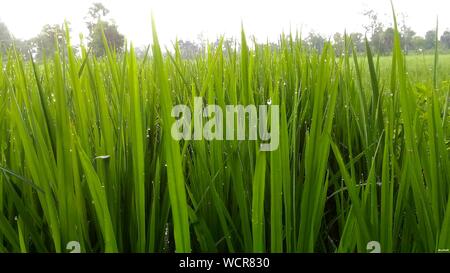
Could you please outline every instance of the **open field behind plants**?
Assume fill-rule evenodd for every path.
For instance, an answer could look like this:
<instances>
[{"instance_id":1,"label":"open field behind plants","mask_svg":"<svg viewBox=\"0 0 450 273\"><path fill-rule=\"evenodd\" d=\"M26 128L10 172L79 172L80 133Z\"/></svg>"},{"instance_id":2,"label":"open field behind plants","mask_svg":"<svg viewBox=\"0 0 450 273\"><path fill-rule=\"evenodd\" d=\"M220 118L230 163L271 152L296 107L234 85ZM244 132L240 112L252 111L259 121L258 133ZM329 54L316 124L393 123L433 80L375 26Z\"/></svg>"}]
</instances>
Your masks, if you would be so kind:
<instances>
[{"instance_id":1,"label":"open field behind plants","mask_svg":"<svg viewBox=\"0 0 450 273\"><path fill-rule=\"evenodd\" d=\"M282 35L277 49L263 45L250 48L243 31L239 49L219 43L194 60L182 59L179 50L166 54L161 49L153 28L154 42L144 59L137 59L132 45L122 56L109 49L105 58L96 59L87 48L82 48L81 56L75 55L67 33L68 46L38 63L23 60L13 49L1 59L0 84L0 252L67 252L66 245L72 241L78 241L83 252L367 252L368 241L379 241L382 252L435 252L450 248L450 195L449 120L450 60L448 56L404 56L397 29L392 56L379 58L368 48L364 58L356 54L350 39L345 40L346 54L337 56L329 43L321 52L309 51L295 35ZM194 97L203 97L205 104L229 105L280 105L280 146L273 152L260 152L258 141L175 141L171 136L172 106L178 104L193 105Z\"/></svg>"}]
</instances>

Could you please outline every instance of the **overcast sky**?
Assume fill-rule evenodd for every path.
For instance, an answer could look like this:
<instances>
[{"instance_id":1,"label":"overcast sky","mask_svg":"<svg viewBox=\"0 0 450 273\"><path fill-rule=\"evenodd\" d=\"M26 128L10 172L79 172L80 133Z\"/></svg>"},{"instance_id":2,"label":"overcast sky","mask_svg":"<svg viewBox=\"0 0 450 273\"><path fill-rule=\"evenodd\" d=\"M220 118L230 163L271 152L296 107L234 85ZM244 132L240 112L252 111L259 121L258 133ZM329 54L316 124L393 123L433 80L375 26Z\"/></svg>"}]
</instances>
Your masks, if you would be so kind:
<instances>
[{"instance_id":1,"label":"overcast sky","mask_svg":"<svg viewBox=\"0 0 450 273\"><path fill-rule=\"evenodd\" d=\"M362 14L363 10L372 9L377 11L387 26L392 22L389 0L0 0L0 18L17 38L27 39L36 35L44 24L62 23L65 19L71 22L74 39L81 32L86 33L84 18L93 2L102 2L110 11L110 17L116 20L121 32L138 46L151 42L151 14L154 13L160 40L166 44L176 38L196 40L200 34L211 40L222 34L229 36L238 36L242 20L247 34L254 35L259 41L275 40L282 31L301 29L304 33L313 30L327 36L346 30L363 32L362 25L368 22ZM435 27L436 16L439 16L441 31L450 27L450 0L394 0L396 12L407 15L406 23L422 36L426 31Z\"/></svg>"}]
</instances>

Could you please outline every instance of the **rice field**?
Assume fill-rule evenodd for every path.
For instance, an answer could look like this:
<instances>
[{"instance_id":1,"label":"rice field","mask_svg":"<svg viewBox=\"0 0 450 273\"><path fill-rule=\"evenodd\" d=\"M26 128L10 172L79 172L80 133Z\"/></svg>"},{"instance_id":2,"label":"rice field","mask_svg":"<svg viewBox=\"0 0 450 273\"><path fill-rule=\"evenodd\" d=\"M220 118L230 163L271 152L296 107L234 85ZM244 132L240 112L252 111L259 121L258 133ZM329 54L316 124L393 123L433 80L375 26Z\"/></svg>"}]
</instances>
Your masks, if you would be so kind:
<instances>
[{"instance_id":1,"label":"rice field","mask_svg":"<svg viewBox=\"0 0 450 273\"><path fill-rule=\"evenodd\" d=\"M24 59L13 49L0 58L0 238L0 252L69 252L75 244L83 252L369 252L374 240L379 243L381 252L442 252L450 248L450 183L449 120L450 56L405 56L401 49L400 37L397 29L391 57L378 57L368 48L365 56L357 56L350 38L345 40L346 54L337 56L328 42L320 53L307 48L297 34L281 34L277 49L267 45L252 45L243 31L239 46L210 45L203 54L192 60L183 59L178 47L168 52L162 50L153 26L153 43L144 58L137 58L132 44L122 55L109 48L105 58L96 59L83 45L80 54L75 54L66 33L67 47L48 56L41 63ZM259 151L260 140L174 140L170 133L175 119L170 111L177 103L193 106L195 97L202 97L204 104L229 105L279 105L279 148L273 151Z\"/></svg>"}]
</instances>

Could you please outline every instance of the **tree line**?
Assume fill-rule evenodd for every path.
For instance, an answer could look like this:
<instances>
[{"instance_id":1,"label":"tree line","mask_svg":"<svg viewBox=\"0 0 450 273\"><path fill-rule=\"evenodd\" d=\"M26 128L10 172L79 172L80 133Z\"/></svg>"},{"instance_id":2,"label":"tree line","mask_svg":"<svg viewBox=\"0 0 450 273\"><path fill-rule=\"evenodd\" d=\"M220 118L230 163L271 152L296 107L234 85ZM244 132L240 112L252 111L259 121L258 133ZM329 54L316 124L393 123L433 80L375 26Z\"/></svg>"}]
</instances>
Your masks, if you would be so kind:
<instances>
[{"instance_id":1,"label":"tree line","mask_svg":"<svg viewBox=\"0 0 450 273\"><path fill-rule=\"evenodd\" d=\"M42 59L45 55L54 54L57 44L62 52L66 45L66 33L64 24L44 25L38 35L30 39L26 40L16 39L10 32L4 23L0 21L0 53L5 54L12 46L26 57L31 54L38 60ZM85 18L85 21L89 34L87 38L88 46L97 57L102 57L105 53L104 37L109 47L115 49L118 53L124 50L125 36L118 31L118 27L113 19L108 19L109 10L102 3L94 3L89 9ZM67 23L68 27L70 31L70 23Z\"/></svg>"},{"instance_id":2,"label":"tree line","mask_svg":"<svg viewBox=\"0 0 450 273\"><path fill-rule=\"evenodd\" d=\"M323 48L326 42L331 42L337 55L344 53L345 47L345 36L351 39L356 52L360 53L364 53L366 49L365 42L366 37L374 52L380 55L388 55L392 53L395 32L393 27L384 25L379 18L378 14L373 10L368 10L363 12L364 16L368 19L368 23L363 25L365 33L356 32L343 34L338 32L330 37L324 36L318 33L312 31L302 38L307 47L320 52ZM435 50L436 38L436 29L427 31L424 37L419 35L410 27L406 23L404 18L399 25L401 44L405 54L424 54L433 52ZM191 58L205 51L205 41L200 38L197 42L193 41L178 41L178 45L181 52L185 58ZM438 39L439 45L439 50L445 52L450 52L450 30L446 30ZM224 43L229 45L238 44L233 38L225 39ZM271 42L271 47L275 49L280 46ZM218 41L212 44L217 45Z\"/></svg>"},{"instance_id":3,"label":"tree line","mask_svg":"<svg viewBox=\"0 0 450 273\"><path fill-rule=\"evenodd\" d=\"M390 54L392 51L394 39L394 27L386 26L379 20L378 14L373 10L364 11L364 15L368 18L368 23L364 25L365 35L361 33L355 33L349 34L358 52L363 52L365 47L364 42L365 36L376 53L383 55ZM432 51L435 49L436 39L436 31L435 29L427 31L424 37L417 34L411 27L407 25L404 17L399 26L401 44L405 53L423 53ZM440 46L439 44L441 50L446 51L450 50L450 31L446 30L439 38ZM335 33L331 40L338 52L343 50L344 37L339 33ZM313 33L308 38L309 41L318 44L326 39Z\"/></svg>"},{"instance_id":4,"label":"tree line","mask_svg":"<svg viewBox=\"0 0 450 273\"><path fill-rule=\"evenodd\" d=\"M5 54L7 50L13 46L26 57L31 53L36 59L41 59L46 55L51 54L56 50L55 46L59 44L61 51L66 46L65 29L63 25L44 25L37 36L27 40L15 39L5 24L0 21L0 53ZM94 3L88 10L85 21L89 34L87 38L88 46L96 57L102 57L105 53L105 40L110 48L114 48L119 53L123 51L125 42L124 35L118 31L118 26L113 19L108 19L109 11L102 3ZM368 19L368 23L364 25L365 34L357 32L346 34L352 41L357 52L362 54L365 50L365 37L375 52L381 55L386 55L392 52L394 36L394 28L385 25L380 21L377 13L371 9L363 13ZM400 26L401 43L405 53L425 53L434 50L436 38L436 30L429 30L424 37L419 35L403 21ZM303 39L308 47L319 51L323 48L324 43L328 41L332 43L337 54L342 54L345 46L345 34L337 33L329 37L311 31ZM182 40L177 43L184 58L191 58L205 51L207 41L200 39L198 41ZM439 38L440 49L444 51L450 51L450 31L446 30ZM238 44L234 39L226 39L224 44L231 47ZM143 53L142 48L136 51ZM276 48L276 44L271 45Z\"/></svg>"}]
</instances>

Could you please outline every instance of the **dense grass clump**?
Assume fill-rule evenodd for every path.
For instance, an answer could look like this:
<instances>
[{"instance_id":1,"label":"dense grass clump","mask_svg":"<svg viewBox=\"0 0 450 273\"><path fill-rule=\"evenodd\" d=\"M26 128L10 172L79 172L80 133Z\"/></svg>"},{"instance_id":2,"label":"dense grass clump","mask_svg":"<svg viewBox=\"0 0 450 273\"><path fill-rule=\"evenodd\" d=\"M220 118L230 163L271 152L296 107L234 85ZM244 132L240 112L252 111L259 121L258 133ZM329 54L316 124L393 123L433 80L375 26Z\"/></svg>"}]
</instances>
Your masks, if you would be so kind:
<instances>
[{"instance_id":1,"label":"dense grass clump","mask_svg":"<svg viewBox=\"0 0 450 273\"><path fill-rule=\"evenodd\" d=\"M449 99L449 76L438 63L438 55L427 66L419 61L412 67L402 51L397 29L393 53L389 60L375 57L368 46L366 57L357 56L350 39L346 38L346 54L338 57L328 42L320 53L306 49L298 36L282 35L277 49L269 45L248 46L244 32L239 48L210 45L204 55L185 61L176 45L173 53L163 54L154 29L154 44L144 59L137 59L132 46L121 56L108 49L106 58L95 59L84 46L80 56L75 55L70 46L39 63L23 60L13 49L3 59L0 74L0 252L65 252L69 241L78 241L83 252L364 252L369 241L380 241L382 252L433 252L450 248L450 176L448 103ZM170 135L172 122L171 109L176 103L193 106L194 98L199 96L208 104L227 105L271 104L280 106L280 146L273 152L260 152L257 141L175 141Z\"/></svg>"}]
</instances>

